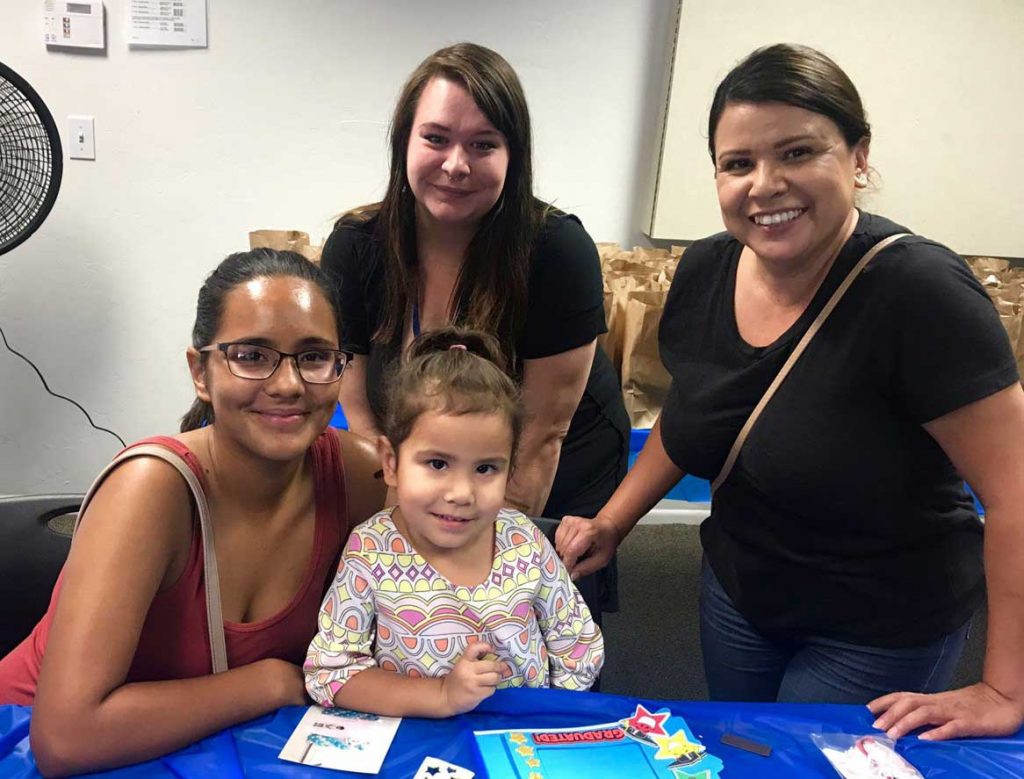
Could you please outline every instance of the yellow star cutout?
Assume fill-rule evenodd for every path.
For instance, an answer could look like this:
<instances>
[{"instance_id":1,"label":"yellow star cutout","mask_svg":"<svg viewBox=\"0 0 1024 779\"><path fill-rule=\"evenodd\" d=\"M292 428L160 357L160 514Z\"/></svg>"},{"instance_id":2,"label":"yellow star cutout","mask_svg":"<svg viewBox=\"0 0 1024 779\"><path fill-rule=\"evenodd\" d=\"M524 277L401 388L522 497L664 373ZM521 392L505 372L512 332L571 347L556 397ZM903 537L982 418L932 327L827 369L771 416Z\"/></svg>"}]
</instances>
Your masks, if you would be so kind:
<instances>
[{"instance_id":1,"label":"yellow star cutout","mask_svg":"<svg viewBox=\"0 0 1024 779\"><path fill-rule=\"evenodd\" d=\"M689 741L683 730L679 730L671 736L654 736L654 740L659 748L654 759L676 759L685 755L700 754L706 750L703 746Z\"/></svg>"},{"instance_id":2,"label":"yellow star cutout","mask_svg":"<svg viewBox=\"0 0 1024 779\"><path fill-rule=\"evenodd\" d=\"M541 773L537 772L532 772L532 770L529 774L528 779L543 779L543 775Z\"/></svg>"},{"instance_id":3,"label":"yellow star cutout","mask_svg":"<svg viewBox=\"0 0 1024 779\"><path fill-rule=\"evenodd\" d=\"M525 735L521 733L514 733L509 736L509 740L513 743L517 744L521 744L526 743L527 739Z\"/></svg>"},{"instance_id":4,"label":"yellow star cutout","mask_svg":"<svg viewBox=\"0 0 1024 779\"><path fill-rule=\"evenodd\" d=\"M515 751L524 757L532 757L534 753L533 748L528 746L521 746Z\"/></svg>"},{"instance_id":5,"label":"yellow star cutout","mask_svg":"<svg viewBox=\"0 0 1024 779\"><path fill-rule=\"evenodd\" d=\"M539 768L541 764L539 760L535 758L532 758L525 761L528 768Z\"/></svg>"}]
</instances>

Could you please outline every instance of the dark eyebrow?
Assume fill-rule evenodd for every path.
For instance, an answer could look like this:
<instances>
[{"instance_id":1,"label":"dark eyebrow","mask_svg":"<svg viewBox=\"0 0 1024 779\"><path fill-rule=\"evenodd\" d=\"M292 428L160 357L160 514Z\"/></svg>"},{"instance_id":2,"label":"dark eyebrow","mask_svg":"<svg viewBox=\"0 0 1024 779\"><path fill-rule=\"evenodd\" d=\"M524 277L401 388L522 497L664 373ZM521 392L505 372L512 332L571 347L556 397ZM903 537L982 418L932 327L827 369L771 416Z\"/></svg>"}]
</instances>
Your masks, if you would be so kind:
<instances>
[{"instance_id":1,"label":"dark eyebrow","mask_svg":"<svg viewBox=\"0 0 1024 779\"><path fill-rule=\"evenodd\" d=\"M425 122L418 126L420 130L433 130L443 132L451 132L450 128L444 125L434 122ZM490 129L485 129L471 134L475 137L480 136L492 136L501 137L502 134L499 131Z\"/></svg>"},{"instance_id":2,"label":"dark eyebrow","mask_svg":"<svg viewBox=\"0 0 1024 779\"><path fill-rule=\"evenodd\" d=\"M808 134L802 134L787 137L773 144L773 148L778 149L797 142L814 140L815 136ZM722 152L717 156L722 157L732 155L741 156L750 155L752 152L748 149L728 149Z\"/></svg>"},{"instance_id":3,"label":"dark eyebrow","mask_svg":"<svg viewBox=\"0 0 1024 779\"><path fill-rule=\"evenodd\" d=\"M299 340L298 345L300 350L312 348L327 348L334 349L338 348L330 340L314 336L310 336ZM257 337L240 337L227 342L229 343L244 344L258 346L264 346L272 348L277 348L271 339L255 336Z\"/></svg>"},{"instance_id":4,"label":"dark eyebrow","mask_svg":"<svg viewBox=\"0 0 1024 779\"><path fill-rule=\"evenodd\" d=\"M432 449L428 449L417 452L419 456L431 459L435 459L455 460L459 459L457 455L439 450ZM509 460L506 456L500 455L496 455L493 457L486 457L479 460L477 464L507 464Z\"/></svg>"},{"instance_id":5,"label":"dark eyebrow","mask_svg":"<svg viewBox=\"0 0 1024 779\"><path fill-rule=\"evenodd\" d=\"M781 140L774 144L774 148L778 149L796 142L813 140L814 136L807 134L801 134L799 135L791 136Z\"/></svg>"}]
</instances>

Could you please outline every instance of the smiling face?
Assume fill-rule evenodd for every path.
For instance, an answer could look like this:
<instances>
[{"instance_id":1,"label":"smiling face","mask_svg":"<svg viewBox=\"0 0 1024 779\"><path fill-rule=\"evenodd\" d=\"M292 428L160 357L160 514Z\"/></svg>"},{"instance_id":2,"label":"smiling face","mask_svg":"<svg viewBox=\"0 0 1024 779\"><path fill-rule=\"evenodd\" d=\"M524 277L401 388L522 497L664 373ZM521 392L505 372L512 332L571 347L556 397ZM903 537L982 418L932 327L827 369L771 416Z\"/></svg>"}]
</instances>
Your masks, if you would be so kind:
<instances>
[{"instance_id":1,"label":"smiling face","mask_svg":"<svg viewBox=\"0 0 1024 779\"><path fill-rule=\"evenodd\" d=\"M508 419L500 413L451 414L428 411L420 415L396 453L386 438L381 439L381 451L386 483L397 490L398 508L396 522L418 551L426 558L469 555L468 559L490 559L493 541L492 530L498 511L503 507L513 445L513 433Z\"/></svg>"},{"instance_id":2,"label":"smiling face","mask_svg":"<svg viewBox=\"0 0 1024 779\"><path fill-rule=\"evenodd\" d=\"M214 433L220 440L269 460L284 461L302 457L330 421L337 400L338 384L310 384L303 381L293 358L284 357L270 378L263 380L242 379L229 372L224 353L217 351L208 353L204 361L195 349L190 349L188 356L197 396L213 405L215 418ZM316 284L294 277L256 277L231 289L225 296L221 319L213 343L245 343L269 346L284 352L295 353L319 347L338 349L336 320L332 308Z\"/></svg>"},{"instance_id":3,"label":"smiling face","mask_svg":"<svg viewBox=\"0 0 1024 779\"><path fill-rule=\"evenodd\" d=\"M774 103L729 103L722 113L715 132L716 184L723 221L727 230L762 260L793 265L812 264L830 249L855 222L854 193L867 169L868 146L864 141L850 149L835 123L824 115L790 105Z\"/></svg>"},{"instance_id":4,"label":"smiling face","mask_svg":"<svg viewBox=\"0 0 1024 779\"><path fill-rule=\"evenodd\" d=\"M456 82L436 77L427 82L418 101L407 151L406 174L417 205L417 221L433 221L441 225L475 228L501 197L508 168L509 154L507 141L480 110L467 90Z\"/></svg>"}]
</instances>

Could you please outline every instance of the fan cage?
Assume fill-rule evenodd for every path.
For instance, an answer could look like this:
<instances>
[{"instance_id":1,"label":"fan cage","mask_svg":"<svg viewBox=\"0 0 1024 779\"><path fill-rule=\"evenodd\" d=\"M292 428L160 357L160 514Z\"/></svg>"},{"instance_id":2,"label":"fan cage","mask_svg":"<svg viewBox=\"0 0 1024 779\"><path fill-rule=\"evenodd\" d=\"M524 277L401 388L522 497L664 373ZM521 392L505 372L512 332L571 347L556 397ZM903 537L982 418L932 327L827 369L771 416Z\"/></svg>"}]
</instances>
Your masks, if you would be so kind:
<instances>
[{"instance_id":1,"label":"fan cage","mask_svg":"<svg viewBox=\"0 0 1024 779\"><path fill-rule=\"evenodd\" d=\"M50 113L43 101L27 82L0 62L0 254L9 251L29 237L47 217L56 199L62 175L62 148L56 126Z\"/></svg>"}]
</instances>

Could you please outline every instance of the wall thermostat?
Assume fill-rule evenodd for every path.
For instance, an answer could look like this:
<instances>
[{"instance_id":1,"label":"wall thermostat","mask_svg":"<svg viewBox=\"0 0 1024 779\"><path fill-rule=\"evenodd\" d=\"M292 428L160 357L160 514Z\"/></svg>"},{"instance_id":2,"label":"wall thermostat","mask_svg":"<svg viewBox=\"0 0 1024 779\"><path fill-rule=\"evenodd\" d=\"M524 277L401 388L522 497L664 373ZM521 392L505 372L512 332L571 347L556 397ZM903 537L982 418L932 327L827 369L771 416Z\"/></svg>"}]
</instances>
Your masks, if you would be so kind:
<instances>
[{"instance_id":1,"label":"wall thermostat","mask_svg":"<svg viewBox=\"0 0 1024 779\"><path fill-rule=\"evenodd\" d=\"M102 1L86 0L73 1L67 0L44 0L44 41L46 45L78 48L105 49L104 16L104 9Z\"/></svg>"}]
</instances>

